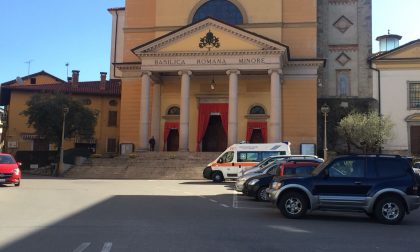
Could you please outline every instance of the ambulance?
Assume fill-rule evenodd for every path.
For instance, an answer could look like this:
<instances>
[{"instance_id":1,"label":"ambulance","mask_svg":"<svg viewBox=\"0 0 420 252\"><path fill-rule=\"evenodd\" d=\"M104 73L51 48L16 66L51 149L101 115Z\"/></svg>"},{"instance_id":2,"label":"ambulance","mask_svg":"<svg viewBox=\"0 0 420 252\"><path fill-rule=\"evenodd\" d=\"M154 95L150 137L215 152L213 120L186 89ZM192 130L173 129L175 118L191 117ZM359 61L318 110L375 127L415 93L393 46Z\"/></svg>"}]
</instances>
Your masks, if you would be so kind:
<instances>
[{"instance_id":1,"label":"ambulance","mask_svg":"<svg viewBox=\"0 0 420 252\"><path fill-rule=\"evenodd\" d=\"M204 178L213 180L213 182L220 183L227 179L235 179L242 175L242 171L256 165L261 161L270 156L287 155L291 155L290 146L290 142L282 142L280 143L252 144L234 144L226 149L220 156L206 166L203 172L203 176Z\"/></svg>"}]
</instances>

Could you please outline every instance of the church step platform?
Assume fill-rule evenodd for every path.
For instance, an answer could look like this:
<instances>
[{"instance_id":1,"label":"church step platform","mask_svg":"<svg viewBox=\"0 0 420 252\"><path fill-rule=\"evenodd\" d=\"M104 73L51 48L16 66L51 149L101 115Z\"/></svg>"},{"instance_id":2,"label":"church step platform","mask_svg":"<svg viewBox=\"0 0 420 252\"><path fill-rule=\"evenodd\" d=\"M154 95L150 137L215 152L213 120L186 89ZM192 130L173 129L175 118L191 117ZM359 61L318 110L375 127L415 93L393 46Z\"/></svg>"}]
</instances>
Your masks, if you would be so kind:
<instances>
[{"instance_id":1,"label":"church step platform","mask_svg":"<svg viewBox=\"0 0 420 252\"><path fill-rule=\"evenodd\" d=\"M203 179L202 173L207 164L216 158L221 152L143 152L137 152L127 156L123 156L102 158L89 158L83 164L74 166L63 175L65 178L84 179L163 179L196 180Z\"/></svg>"}]
</instances>

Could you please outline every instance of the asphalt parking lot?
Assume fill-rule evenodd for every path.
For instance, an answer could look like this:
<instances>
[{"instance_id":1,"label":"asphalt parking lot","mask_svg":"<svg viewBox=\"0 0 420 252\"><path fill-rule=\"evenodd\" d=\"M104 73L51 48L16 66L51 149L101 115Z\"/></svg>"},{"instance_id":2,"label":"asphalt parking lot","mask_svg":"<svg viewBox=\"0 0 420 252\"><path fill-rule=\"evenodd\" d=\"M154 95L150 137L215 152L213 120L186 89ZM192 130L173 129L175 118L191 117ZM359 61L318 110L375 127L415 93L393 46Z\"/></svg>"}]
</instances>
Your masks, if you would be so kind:
<instances>
[{"instance_id":1,"label":"asphalt parking lot","mask_svg":"<svg viewBox=\"0 0 420 252\"><path fill-rule=\"evenodd\" d=\"M144 180L74 180L31 177L23 180L21 187L0 186L0 213L2 217L0 233L0 251L71 251L80 252L99 251L103 252L116 251L264 251L268 250L283 251L420 251L420 240L418 236L420 229L420 211L416 211L406 217L400 226L389 226L380 224L359 213L314 213L301 220L292 220L283 218L278 210L266 202L258 202L233 191L233 183L214 184L208 181Z\"/></svg>"}]
</instances>

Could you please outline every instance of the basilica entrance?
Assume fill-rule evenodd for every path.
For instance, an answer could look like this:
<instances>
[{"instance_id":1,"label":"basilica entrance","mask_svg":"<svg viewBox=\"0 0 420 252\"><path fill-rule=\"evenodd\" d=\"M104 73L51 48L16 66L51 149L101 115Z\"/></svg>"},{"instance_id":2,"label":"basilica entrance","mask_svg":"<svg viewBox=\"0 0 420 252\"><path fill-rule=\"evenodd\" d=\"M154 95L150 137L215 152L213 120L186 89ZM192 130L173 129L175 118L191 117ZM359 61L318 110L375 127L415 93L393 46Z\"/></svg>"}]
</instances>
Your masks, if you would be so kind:
<instances>
[{"instance_id":1,"label":"basilica entrance","mask_svg":"<svg viewBox=\"0 0 420 252\"><path fill-rule=\"evenodd\" d=\"M220 152L224 151L227 147L227 135L224 129L222 124L222 120L220 115L211 115L209 121L206 132L203 138L202 143L202 151L205 152Z\"/></svg>"},{"instance_id":2,"label":"basilica entrance","mask_svg":"<svg viewBox=\"0 0 420 252\"><path fill-rule=\"evenodd\" d=\"M167 140L167 151L178 151L179 147L179 133L178 129L170 129Z\"/></svg>"},{"instance_id":3,"label":"basilica entrance","mask_svg":"<svg viewBox=\"0 0 420 252\"><path fill-rule=\"evenodd\" d=\"M250 140L250 143L264 143L264 140L263 135L261 129L254 129L253 128L252 133Z\"/></svg>"}]
</instances>

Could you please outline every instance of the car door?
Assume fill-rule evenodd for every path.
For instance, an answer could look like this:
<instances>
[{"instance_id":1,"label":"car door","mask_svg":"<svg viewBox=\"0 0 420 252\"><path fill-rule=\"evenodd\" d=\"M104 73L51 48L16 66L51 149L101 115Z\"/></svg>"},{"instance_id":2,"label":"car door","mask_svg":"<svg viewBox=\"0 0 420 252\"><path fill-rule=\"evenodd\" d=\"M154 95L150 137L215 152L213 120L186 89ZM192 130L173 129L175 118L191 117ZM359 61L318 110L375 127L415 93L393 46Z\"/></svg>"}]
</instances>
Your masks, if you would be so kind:
<instances>
[{"instance_id":1,"label":"car door","mask_svg":"<svg viewBox=\"0 0 420 252\"><path fill-rule=\"evenodd\" d=\"M370 180L367 176L368 159L365 157L353 157L341 158L334 161L328 166L325 169L323 175L321 174L314 183L314 195L318 196L320 207L345 208L363 208L367 203L366 199L369 191L372 186Z\"/></svg>"}]
</instances>

